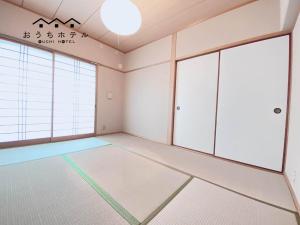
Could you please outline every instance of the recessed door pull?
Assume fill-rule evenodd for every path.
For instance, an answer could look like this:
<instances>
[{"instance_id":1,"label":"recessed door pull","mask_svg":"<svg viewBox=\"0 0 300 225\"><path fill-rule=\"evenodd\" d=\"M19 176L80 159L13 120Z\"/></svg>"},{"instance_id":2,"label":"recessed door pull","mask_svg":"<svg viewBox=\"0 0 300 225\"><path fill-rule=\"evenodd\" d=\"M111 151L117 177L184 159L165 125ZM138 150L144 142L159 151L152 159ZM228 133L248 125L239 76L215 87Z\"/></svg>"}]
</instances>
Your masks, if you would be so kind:
<instances>
[{"instance_id":1,"label":"recessed door pull","mask_svg":"<svg viewBox=\"0 0 300 225\"><path fill-rule=\"evenodd\" d=\"M282 108L275 108L274 111L274 113L279 114L280 114L282 110L280 109Z\"/></svg>"}]
</instances>

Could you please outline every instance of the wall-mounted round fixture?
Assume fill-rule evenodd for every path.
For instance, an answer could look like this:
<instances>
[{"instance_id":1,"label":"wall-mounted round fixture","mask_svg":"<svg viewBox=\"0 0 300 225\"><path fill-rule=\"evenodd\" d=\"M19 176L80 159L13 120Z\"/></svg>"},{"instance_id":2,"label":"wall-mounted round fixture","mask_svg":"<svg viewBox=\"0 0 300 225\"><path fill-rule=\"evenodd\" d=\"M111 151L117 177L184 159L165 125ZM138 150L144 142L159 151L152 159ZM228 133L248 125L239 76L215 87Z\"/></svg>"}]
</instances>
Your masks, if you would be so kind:
<instances>
[{"instance_id":1,"label":"wall-mounted round fixture","mask_svg":"<svg viewBox=\"0 0 300 225\"><path fill-rule=\"evenodd\" d=\"M141 14L137 6L129 0L106 0L103 4L101 8L101 18L106 28L112 32L121 35L130 35L136 33L139 29L141 25Z\"/></svg>"}]
</instances>

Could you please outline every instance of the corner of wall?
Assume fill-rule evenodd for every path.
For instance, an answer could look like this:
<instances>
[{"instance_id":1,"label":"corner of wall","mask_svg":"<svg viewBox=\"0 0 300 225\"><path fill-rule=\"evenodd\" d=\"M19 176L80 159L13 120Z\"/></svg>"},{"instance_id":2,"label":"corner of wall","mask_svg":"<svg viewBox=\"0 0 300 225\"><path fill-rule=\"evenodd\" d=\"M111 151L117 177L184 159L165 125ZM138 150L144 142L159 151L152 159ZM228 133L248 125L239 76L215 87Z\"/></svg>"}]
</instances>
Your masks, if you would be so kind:
<instances>
[{"instance_id":1,"label":"corner of wall","mask_svg":"<svg viewBox=\"0 0 300 225\"><path fill-rule=\"evenodd\" d=\"M299 125L300 121L300 105L299 101L300 97L300 17L299 15L292 34L292 58L291 79L290 102L289 122L288 130L286 156L286 160L285 173L288 180L290 184L296 204L300 214L300 150L300 141L299 137L300 133L300 129Z\"/></svg>"},{"instance_id":2,"label":"corner of wall","mask_svg":"<svg viewBox=\"0 0 300 225\"><path fill-rule=\"evenodd\" d=\"M170 77L170 65L172 42L172 36L170 35L166 37L139 48L130 52L125 55L125 70L127 71L125 74L125 89L124 100L125 104L124 109L124 132L154 141L167 144L168 142L169 103L170 99L169 93Z\"/></svg>"},{"instance_id":3,"label":"corner of wall","mask_svg":"<svg viewBox=\"0 0 300 225\"><path fill-rule=\"evenodd\" d=\"M170 35L168 36L163 38L136 49L125 54L124 67L124 71L129 71L134 70L153 65L168 61L170 60L171 54L171 50L172 36Z\"/></svg>"},{"instance_id":4,"label":"corner of wall","mask_svg":"<svg viewBox=\"0 0 300 225\"><path fill-rule=\"evenodd\" d=\"M300 1L298 0L280 0L280 29L285 31L292 32L297 20L298 15L300 10Z\"/></svg>"},{"instance_id":5,"label":"corner of wall","mask_svg":"<svg viewBox=\"0 0 300 225\"><path fill-rule=\"evenodd\" d=\"M124 73L113 69L102 66L97 66L97 106L96 129L96 134L100 135L121 132L123 131L123 123L124 101L124 91L125 85L124 80Z\"/></svg>"}]
</instances>

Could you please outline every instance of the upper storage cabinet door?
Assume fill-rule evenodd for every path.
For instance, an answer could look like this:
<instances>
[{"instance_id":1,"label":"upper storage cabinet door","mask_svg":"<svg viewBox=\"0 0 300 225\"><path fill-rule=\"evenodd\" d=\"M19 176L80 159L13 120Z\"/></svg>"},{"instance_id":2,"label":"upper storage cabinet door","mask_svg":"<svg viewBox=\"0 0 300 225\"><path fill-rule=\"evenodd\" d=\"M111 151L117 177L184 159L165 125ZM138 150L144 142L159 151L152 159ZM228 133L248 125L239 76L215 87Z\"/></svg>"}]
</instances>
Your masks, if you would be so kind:
<instances>
[{"instance_id":1,"label":"upper storage cabinet door","mask_svg":"<svg viewBox=\"0 0 300 225\"><path fill-rule=\"evenodd\" d=\"M289 57L289 36L283 36L249 44L221 51L220 68L219 98L218 107L216 145L216 155L226 158L278 171L282 171L286 116L288 85Z\"/></svg>"},{"instance_id":2,"label":"upper storage cabinet door","mask_svg":"<svg viewBox=\"0 0 300 225\"><path fill-rule=\"evenodd\" d=\"M212 54L206 55L178 62L177 67L176 94L176 101L174 131L174 144L180 146L213 154L214 144L215 118L216 106L217 91L218 71L219 53L214 53Z\"/></svg>"}]
</instances>

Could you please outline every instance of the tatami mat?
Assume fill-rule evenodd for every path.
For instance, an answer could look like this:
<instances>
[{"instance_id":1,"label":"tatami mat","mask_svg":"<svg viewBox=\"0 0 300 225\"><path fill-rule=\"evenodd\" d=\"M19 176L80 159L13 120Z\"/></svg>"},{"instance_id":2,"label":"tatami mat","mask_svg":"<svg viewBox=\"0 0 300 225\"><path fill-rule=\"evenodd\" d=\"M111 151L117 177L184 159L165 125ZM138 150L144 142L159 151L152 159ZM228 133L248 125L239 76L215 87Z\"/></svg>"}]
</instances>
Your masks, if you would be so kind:
<instances>
[{"instance_id":1,"label":"tatami mat","mask_svg":"<svg viewBox=\"0 0 300 225\"><path fill-rule=\"evenodd\" d=\"M193 179L156 217L148 225L230 225L297 225L296 214L247 198L201 180L197 179Z\"/></svg>"},{"instance_id":2,"label":"tatami mat","mask_svg":"<svg viewBox=\"0 0 300 225\"><path fill-rule=\"evenodd\" d=\"M106 146L101 148L101 151L93 150L69 154L68 157L71 159L87 174L115 200L141 222L143 221L185 183L190 178L188 176L146 159L113 146Z\"/></svg>"},{"instance_id":3,"label":"tatami mat","mask_svg":"<svg viewBox=\"0 0 300 225\"><path fill-rule=\"evenodd\" d=\"M101 139L109 141L115 146L120 146L126 150L128 150L152 159L156 161L178 169L216 184L240 193L290 210L296 211L289 189L282 175L245 166L206 155L196 152L183 149L183 148L157 143L129 135L120 133L121 134L117 134L101 136Z\"/></svg>"},{"instance_id":4,"label":"tatami mat","mask_svg":"<svg viewBox=\"0 0 300 225\"><path fill-rule=\"evenodd\" d=\"M0 224L3 225L124 225L128 223L118 214L84 181L72 169L61 157L57 158L49 158L12 165L0 167Z\"/></svg>"}]
</instances>

